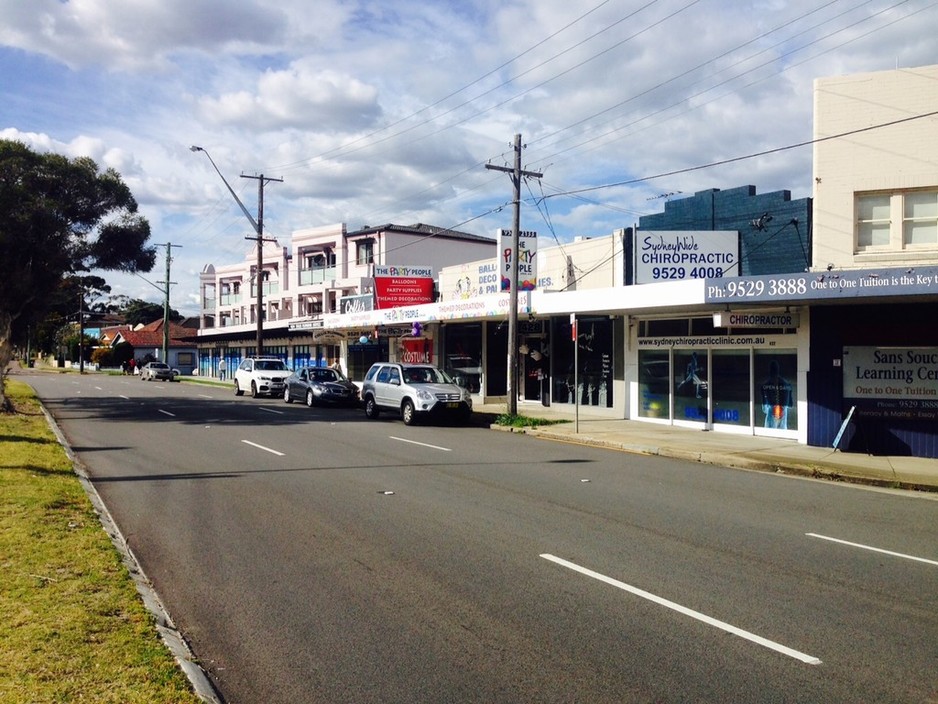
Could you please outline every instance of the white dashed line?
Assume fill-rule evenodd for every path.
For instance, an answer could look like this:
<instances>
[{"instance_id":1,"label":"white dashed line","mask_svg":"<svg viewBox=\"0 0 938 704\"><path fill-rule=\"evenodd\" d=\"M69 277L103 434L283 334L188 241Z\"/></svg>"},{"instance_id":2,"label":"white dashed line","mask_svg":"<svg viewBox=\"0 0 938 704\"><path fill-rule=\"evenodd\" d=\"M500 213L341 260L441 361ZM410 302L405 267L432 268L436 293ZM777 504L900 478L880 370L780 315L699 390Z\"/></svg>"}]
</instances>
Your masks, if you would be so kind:
<instances>
[{"instance_id":1,"label":"white dashed line","mask_svg":"<svg viewBox=\"0 0 938 704\"><path fill-rule=\"evenodd\" d=\"M429 448L443 451L448 452L452 451L452 449L439 446L424 443L393 436L388 436L393 440L416 445Z\"/></svg>"},{"instance_id":2,"label":"white dashed line","mask_svg":"<svg viewBox=\"0 0 938 704\"><path fill-rule=\"evenodd\" d=\"M731 625L645 591L549 554L541 554L540 557L647 600L722 630L810 665L819 665L822 661L817 658L800 652Z\"/></svg>"},{"instance_id":3,"label":"white dashed line","mask_svg":"<svg viewBox=\"0 0 938 704\"><path fill-rule=\"evenodd\" d=\"M278 456L284 456L284 453L280 452L247 440L242 440L242 442L249 445L262 450Z\"/></svg>"},{"instance_id":4,"label":"white dashed line","mask_svg":"<svg viewBox=\"0 0 938 704\"><path fill-rule=\"evenodd\" d=\"M924 563L936 566L938 566L938 561L928 559L891 551L866 545L812 533L805 533L806 536L841 544L861 549Z\"/></svg>"},{"instance_id":5,"label":"white dashed line","mask_svg":"<svg viewBox=\"0 0 938 704\"><path fill-rule=\"evenodd\" d=\"M159 412L171 417L177 417L172 413L168 411L162 409L158 409L158 413Z\"/></svg>"}]
</instances>

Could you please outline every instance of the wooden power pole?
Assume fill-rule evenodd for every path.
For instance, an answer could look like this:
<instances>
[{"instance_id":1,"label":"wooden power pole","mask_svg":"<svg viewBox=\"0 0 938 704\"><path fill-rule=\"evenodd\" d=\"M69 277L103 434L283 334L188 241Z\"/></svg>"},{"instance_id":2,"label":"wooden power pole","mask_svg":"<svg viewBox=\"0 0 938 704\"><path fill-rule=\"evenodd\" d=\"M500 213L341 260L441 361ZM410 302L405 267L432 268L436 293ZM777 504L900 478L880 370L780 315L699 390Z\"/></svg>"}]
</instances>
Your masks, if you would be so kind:
<instances>
[{"instance_id":1,"label":"wooden power pole","mask_svg":"<svg viewBox=\"0 0 938 704\"><path fill-rule=\"evenodd\" d=\"M509 304L507 361L508 365L507 382L507 390L508 402L507 413L513 416L517 414L518 391L515 386L518 379L517 338L518 316L518 271L520 215L521 181L523 177L542 178L542 173L522 170L521 165L521 153L522 147L521 134L516 134L514 140L514 167L486 164L486 168L510 174L513 186L513 198L512 253L511 258L507 265L510 297Z\"/></svg>"}]
</instances>

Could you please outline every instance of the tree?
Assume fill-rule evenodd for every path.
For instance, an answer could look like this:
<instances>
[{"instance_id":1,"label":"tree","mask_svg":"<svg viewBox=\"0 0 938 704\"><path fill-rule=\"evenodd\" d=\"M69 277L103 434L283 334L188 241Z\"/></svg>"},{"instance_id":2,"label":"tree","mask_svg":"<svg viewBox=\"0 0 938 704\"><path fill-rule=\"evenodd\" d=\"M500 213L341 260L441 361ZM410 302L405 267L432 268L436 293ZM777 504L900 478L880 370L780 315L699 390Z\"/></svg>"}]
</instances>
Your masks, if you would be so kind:
<instances>
[{"instance_id":1,"label":"tree","mask_svg":"<svg viewBox=\"0 0 938 704\"><path fill-rule=\"evenodd\" d=\"M123 317L126 323L132 326L140 324L145 325L152 322L157 319L162 320L164 312L164 305L161 303L153 303L138 299L132 299L118 311ZM169 313L170 320L173 322L179 322L184 318L174 309L170 308Z\"/></svg>"},{"instance_id":2,"label":"tree","mask_svg":"<svg viewBox=\"0 0 938 704\"><path fill-rule=\"evenodd\" d=\"M4 253L0 259L0 411L10 411L5 392L7 367L12 356L14 323L23 320L38 322L48 309L53 295L67 277L91 269L115 270L131 272L152 270L156 256L155 248L146 246L151 231L148 221L138 213L137 203L121 176L113 169L101 170L92 159L85 157L70 159L61 155L36 153L20 142L0 139L0 252Z\"/></svg>"}]
</instances>

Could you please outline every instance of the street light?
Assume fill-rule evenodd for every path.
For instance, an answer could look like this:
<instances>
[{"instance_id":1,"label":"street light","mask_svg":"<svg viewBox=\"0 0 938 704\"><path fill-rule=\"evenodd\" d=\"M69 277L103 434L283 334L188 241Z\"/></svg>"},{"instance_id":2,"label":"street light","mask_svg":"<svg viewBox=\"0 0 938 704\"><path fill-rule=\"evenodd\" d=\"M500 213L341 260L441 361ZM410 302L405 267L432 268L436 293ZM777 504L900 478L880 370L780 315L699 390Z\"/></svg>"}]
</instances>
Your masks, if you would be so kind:
<instances>
[{"instance_id":1,"label":"street light","mask_svg":"<svg viewBox=\"0 0 938 704\"><path fill-rule=\"evenodd\" d=\"M261 356L263 351L263 244L265 240L263 236L263 218L264 186L267 181L282 181L282 179L266 178L262 173L258 176L247 176L242 173L242 178L253 178L258 180L258 216L256 221L252 216L222 174L206 149L194 145L189 148L194 152L204 152L214 168L252 226L255 232L255 237L245 239L255 239L257 248L257 260L255 281L256 287L256 355Z\"/></svg>"}]
</instances>

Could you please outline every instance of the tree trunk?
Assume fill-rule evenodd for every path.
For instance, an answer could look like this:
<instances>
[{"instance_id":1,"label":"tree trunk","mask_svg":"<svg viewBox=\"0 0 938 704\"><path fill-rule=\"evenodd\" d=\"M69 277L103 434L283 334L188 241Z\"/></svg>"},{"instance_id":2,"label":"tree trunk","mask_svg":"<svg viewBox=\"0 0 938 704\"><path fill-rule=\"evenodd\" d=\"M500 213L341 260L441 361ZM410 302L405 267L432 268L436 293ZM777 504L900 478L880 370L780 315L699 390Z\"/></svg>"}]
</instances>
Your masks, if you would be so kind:
<instances>
[{"instance_id":1,"label":"tree trunk","mask_svg":"<svg viewBox=\"0 0 938 704\"><path fill-rule=\"evenodd\" d=\"M12 357L12 328L13 316L7 311L0 310L0 413L9 413L13 412L13 408L7 397L5 387L9 363Z\"/></svg>"}]
</instances>

